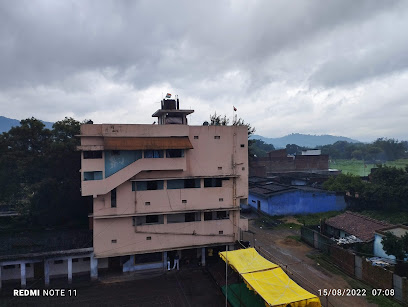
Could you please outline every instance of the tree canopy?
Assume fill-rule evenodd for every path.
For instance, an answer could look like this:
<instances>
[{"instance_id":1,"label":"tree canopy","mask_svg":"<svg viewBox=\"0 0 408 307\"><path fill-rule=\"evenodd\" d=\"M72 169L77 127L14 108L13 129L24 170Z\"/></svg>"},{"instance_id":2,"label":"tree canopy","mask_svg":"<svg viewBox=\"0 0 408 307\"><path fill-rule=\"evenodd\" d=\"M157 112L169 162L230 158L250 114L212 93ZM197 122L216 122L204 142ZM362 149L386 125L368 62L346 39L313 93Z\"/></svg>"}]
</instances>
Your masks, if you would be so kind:
<instances>
[{"instance_id":1,"label":"tree canopy","mask_svg":"<svg viewBox=\"0 0 408 307\"><path fill-rule=\"evenodd\" d=\"M391 255L395 256L397 260L403 260L407 257L408 253L408 233L401 237L397 237L397 236L390 232L386 232L386 234L382 240L383 249L388 254L386 255Z\"/></svg>"},{"instance_id":2,"label":"tree canopy","mask_svg":"<svg viewBox=\"0 0 408 307\"><path fill-rule=\"evenodd\" d=\"M400 142L394 139L378 138L377 140L369 144L363 143L351 143L344 141L339 141L333 144L318 147L322 150L322 154L328 154L331 159L352 159L365 160L369 162L381 162L394 160L407 157L408 143L404 141Z\"/></svg>"},{"instance_id":3,"label":"tree canopy","mask_svg":"<svg viewBox=\"0 0 408 307\"><path fill-rule=\"evenodd\" d=\"M43 227L70 224L86 224L88 211L87 200L80 195L80 152L76 151L76 147L79 143L79 138L74 137L80 133L80 123L72 118L66 118L53 124L52 130L46 129L42 122L34 118L21 120L20 125L0 135L0 204L12 206L21 214L17 219L27 225Z\"/></svg>"},{"instance_id":4,"label":"tree canopy","mask_svg":"<svg viewBox=\"0 0 408 307\"><path fill-rule=\"evenodd\" d=\"M379 165L377 168L372 170L369 182L363 181L360 177L348 174L341 174L335 177L332 177L323 184L323 188L333 191L340 192L349 192L353 198L357 192L358 200L354 200L354 204L361 208L368 209L391 210L399 210L408 211L408 167L401 169L394 167Z\"/></svg>"}]
</instances>

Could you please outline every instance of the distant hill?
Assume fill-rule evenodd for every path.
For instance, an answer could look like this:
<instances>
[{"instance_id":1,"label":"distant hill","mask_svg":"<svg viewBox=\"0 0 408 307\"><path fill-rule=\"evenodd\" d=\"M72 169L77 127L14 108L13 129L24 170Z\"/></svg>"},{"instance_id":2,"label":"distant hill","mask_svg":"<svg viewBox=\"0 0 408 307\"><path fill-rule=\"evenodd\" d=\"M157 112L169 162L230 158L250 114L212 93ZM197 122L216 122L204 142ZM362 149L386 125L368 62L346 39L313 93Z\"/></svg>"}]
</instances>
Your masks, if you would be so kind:
<instances>
[{"instance_id":1,"label":"distant hill","mask_svg":"<svg viewBox=\"0 0 408 307\"><path fill-rule=\"evenodd\" d=\"M278 138L268 138L258 135L252 135L249 139L258 139L262 140L265 144L273 144L275 148L285 148L287 144L294 144L305 147L313 148L317 146L321 146L334 143L338 141L346 141L352 143L359 143L360 141L345 137L340 136L326 135L314 135L294 133L292 134Z\"/></svg>"},{"instance_id":2,"label":"distant hill","mask_svg":"<svg viewBox=\"0 0 408 307\"><path fill-rule=\"evenodd\" d=\"M15 119L11 119L3 116L0 116L0 133L7 132L13 127L18 126L20 125L20 121ZM52 125L55 123L42 121L45 125L46 128L51 129L52 129Z\"/></svg>"}]
</instances>

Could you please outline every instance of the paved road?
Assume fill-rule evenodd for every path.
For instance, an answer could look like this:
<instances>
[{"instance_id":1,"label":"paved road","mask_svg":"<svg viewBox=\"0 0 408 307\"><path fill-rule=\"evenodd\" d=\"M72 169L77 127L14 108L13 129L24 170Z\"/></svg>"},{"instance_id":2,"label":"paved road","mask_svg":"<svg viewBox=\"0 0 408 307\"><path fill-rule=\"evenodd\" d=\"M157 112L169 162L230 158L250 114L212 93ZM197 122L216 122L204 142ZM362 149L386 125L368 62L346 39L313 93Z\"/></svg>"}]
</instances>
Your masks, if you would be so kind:
<instances>
[{"instance_id":1,"label":"paved road","mask_svg":"<svg viewBox=\"0 0 408 307\"><path fill-rule=\"evenodd\" d=\"M345 289L351 288L345 279L340 275L334 274L320 266L313 260L305 256L309 253L315 252L315 250L308 246L293 239L287 237L300 234L299 230L287 229L281 229L277 230L269 229L261 229L255 225L254 220L250 220L249 225L250 231L255 232L254 236L248 235L246 239L251 241L251 246L254 246L254 237L256 240L255 244L265 251L265 256L271 261L278 264L287 271L291 273L290 277L307 290L319 296L319 289ZM325 306L356 306L360 307L365 306L377 306L370 303L363 297L331 297L327 298L320 295L321 303Z\"/></svg>"},{"instance_id":2,"label":"paved road","mask_svg":"<svg viewBox=\"0 0 408 307\"><path fill-rule=\"evenodd\" d=\"M200 269L188 269L188 270L177 272L172 272L151 278L147 278L123 282L96 283L83 285L76 287L74 282L72 289L77 289L77 295L74 297L56 297L52 298L36 297L12 297L11 293L13 288L9 286L1 291L0 300L0 306L93 306L154 306L192 307L199 306L209 306L213 307L224 306L224 297L211 278L208 274ZM56 289L55 284L49 289Z\"/></svg>"}]
</instances>

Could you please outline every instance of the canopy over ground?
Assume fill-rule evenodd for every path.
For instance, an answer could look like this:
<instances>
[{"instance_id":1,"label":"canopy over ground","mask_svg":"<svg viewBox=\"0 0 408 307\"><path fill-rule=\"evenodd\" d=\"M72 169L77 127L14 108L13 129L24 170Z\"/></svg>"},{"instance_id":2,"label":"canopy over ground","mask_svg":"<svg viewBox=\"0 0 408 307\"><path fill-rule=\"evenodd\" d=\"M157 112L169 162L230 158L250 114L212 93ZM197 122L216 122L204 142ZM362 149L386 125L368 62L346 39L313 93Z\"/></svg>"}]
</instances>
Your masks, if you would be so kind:
<instances>
[{"instance_id":1,"label":"canopy over ground","mask_svg":"<svg viewBox=\"0 0 408 307\"><path fill-rule=\"evenodd\" d=\"M254 248L248 248L246 249L242 249L233 251L225 252L220 252L219 254L222 259L226 262L226 258L228 254L228 264L236 271L240 274L255 272L263 270L278 268L279 266L269 261L260 255L258 253Z\"/></svg>"},{"instance_id":2,"label":"canopy over ground","mask_svg":"<svg viewBox=\"0 0 408 307\"><path fill-rule=\"evenodd\" d=\"M237 271L244 280L249 289L260 295L265 302L266 306L316 307L322 307L318 297L302 288L289 278L287 274L277 265L260 256L254 248L249 248L227 252L220 252L220 257Z\"/></svg>"}]
</instances>

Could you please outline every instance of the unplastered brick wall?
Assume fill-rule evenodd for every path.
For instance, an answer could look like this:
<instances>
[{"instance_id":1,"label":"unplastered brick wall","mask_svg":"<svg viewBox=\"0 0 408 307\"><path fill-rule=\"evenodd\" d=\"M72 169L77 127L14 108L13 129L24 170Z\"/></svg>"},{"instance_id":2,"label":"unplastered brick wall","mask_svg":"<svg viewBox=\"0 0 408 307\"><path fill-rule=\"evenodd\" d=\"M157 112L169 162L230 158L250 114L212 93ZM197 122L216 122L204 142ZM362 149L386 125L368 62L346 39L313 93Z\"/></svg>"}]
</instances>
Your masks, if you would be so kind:
<instances>
[{"instance_id":1,"label":"unplastered brick wall","mask_svg":"<svg viewBox=\"0 0 408 307\"><path fill-rule=\"evenodd\" d=\"M331 246L330 249L330 256L333 262L349 274L353 276L354 276L355 270L355 255L347 250L340 248L336 246Z\"/></svg>"},{"instance_id":2,"label":"unplastered brick wall","mask_svg":"<svg viewBox=\"0 0 408 307\"><path fill-rule=\"evenodd\" d=\"M362 265L362 278L368 283L373 286L384 289L392 289L393 285L393 274L392 272L380 267L374 266L363 258Z\"/></svg>"}]
</instances>

